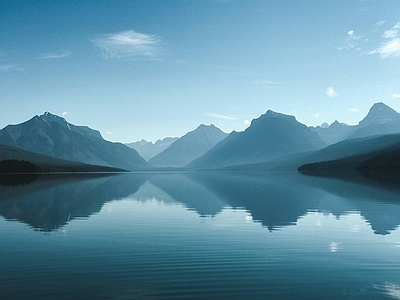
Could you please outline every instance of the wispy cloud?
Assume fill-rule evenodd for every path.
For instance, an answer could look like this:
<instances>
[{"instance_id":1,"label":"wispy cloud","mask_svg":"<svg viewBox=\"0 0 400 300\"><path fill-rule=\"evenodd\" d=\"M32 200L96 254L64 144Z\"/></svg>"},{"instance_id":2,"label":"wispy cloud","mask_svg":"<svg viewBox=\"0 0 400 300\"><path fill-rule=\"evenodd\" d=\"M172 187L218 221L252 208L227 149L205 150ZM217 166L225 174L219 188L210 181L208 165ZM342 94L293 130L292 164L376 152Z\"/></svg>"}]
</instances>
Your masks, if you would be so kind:
<instances>
[{"instance_id":1,"label":"wispy cloud","mask_svg":"<svg viewBox=\"0 0 400 300\"><path fill-rule=\"evenodd\" d=\"M395 98L400 99L400 93L396 93L392 94L392 97Z\"/></svg>"},{"instance_id":2,"label":"wispy cloud","mask_svg":"<svg viewBox=\"0 0 400 300\"><path fill-rule=\"evenodd\" d=\"M362 40L364 42L368 40L363 36L365 35L357 34L356 34L354 30L349 30L347 33L347 37L343 45L344 46L337 47L337 49L342 50L353 50L357 51L362 49L361 48L359 45Z\"/></svg>"},{"instance_id":3,"label":"wispy cloud","mask_svg":"<svg viewBox=\"0 0 400 300\"><path fill-rule=\"evenodd\" d=\"M267 89L277 89L282 83L280 80L275 77L264 74L258 72L250 71L245 71L229 67L231 68L223 68L223 70L216 72L216 74L224 76L230 76L246 78L246 82L247 80L250 85L255 85L260 86Z\"/></svg>"},{"instance_id":4,"label":"wispy cloud","mask_svg":"<svg viewBox=\"0 0 400 300\"><path fill-rule=\"evenodd\" d=\"M278 82L272 81L271 80L261 79L262 80L258 80L254 81L254 84L257 85L261 86L268 89L275 89L282 83Z\"/></svg>"},{"instance_id":5,"label":"wispy cloud","mask_svg":"<svg viewBox=\"0 0 400 300\"><path fill-rule=\"evenodd\" d=\"M385 30L382 36L384 40L381 45L381 46L374 50L369 52L370 56L372 54L377 54L382 58L386 58L400 56L400 36L399 32L400 28L400 22L397 23L397 24L390 29L389 30Z\"/></svg>"},{"instance_id":6,"label":"wispy cloud","mask_svg":"<svg viewBox=\"0 0 400 300\"><path fill-rule=\"evenodd\" d=\"M23 68L16 66L18 65L12 64L8 64L6 65L0 65L0 72L5 72L18 71L22 71L23 69Z\"/></svg>"},{"instance_id":7,"label":"wispy cloud","mask_svg":"<svg viewBox=\"0 0 400 300\"><path fill-rule=\"evenodd\" d=\"M211 117L225 120L235 120L238 118L234 117L220 114L212 113L208 113L207 115Z\"/></svg>"},{"instance_id":8,"label":"wispy cloud","mask_svg":"<svg viewBox=\"0 0 400 300\"><path fill-rule=\"evenodd\" d=\"M400 38L394 38L387 42L377 49L370 52L369 54L379 54L381 58L387 58L393 56L399 56L400 54Z\"/></svg>"},{"instance_id":9,"label":"wispy cloud","mask_svg":"<svg viewBox=\"0 0 400 300\"><path fill-rule=\"evenodd\" d=\"M101 57L108 59L125 59L158 60L163 53L163 43L161 38L156 35L151 35L137 32L133 30L118 33L99 35L90 40L101 50Z\"/></svg>"},{"instance_id":10,"label":"wispy cloud","mask_svg":"<svg viewBox=\"0 0 400 300\"><path fill-rule=\"evenodd\" d=\"M36 58L41 59L54 59L65 58L71 55L71 52L69 51L60 51L62 52L45 53L41 54Z\"/></svg>"},{"instance_id":11,"label":"wispy cloud","mask_svg":"<svg viewBox=\"0 0 400 300\"><path fill-rule=\"evenodd\" d=\"M333 98L331 97L336 97L340 95L332 88L334 87L328 87L326 91L327 96Z\"/></svg>"},{"instance_id":12,"label":"wispy cloud","mask_svg":"<svg viewBox=\"0 0 400 300\"><path fill-rule=\"evenodd\" d=\"M13 70L16 66L14 65L0 65L0 70L1 72L5 72Z\"/></svg>"}]
</instances>

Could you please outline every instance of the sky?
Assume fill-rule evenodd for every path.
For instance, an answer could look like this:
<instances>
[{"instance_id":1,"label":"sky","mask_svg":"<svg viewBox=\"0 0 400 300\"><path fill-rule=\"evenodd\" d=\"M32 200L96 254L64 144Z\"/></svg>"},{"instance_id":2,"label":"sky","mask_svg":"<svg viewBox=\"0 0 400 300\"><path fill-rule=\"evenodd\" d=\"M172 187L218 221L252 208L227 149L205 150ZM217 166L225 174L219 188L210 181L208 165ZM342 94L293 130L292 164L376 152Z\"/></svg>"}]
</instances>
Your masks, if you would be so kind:
<instances>
[{"instance_id":1,"label":"sky","mask_svg":"<svg viewBox=\"0 0 400 300\"><path fill-rule=\"evenodd\" d=\"M167 137L179 137L203 124L213 124L226 132L246 130L251 121L270 110L295 116L299 122L311 126L337 121L357 125L375 102L383 102L400 113L400 0L127 0L69 1L51 0L0 0L0 129L9 124L18 124L47 111L63 117L72 124L85 125L100 131L104 138L111 141L130 142L141 140L154 141Z\"/></svg>"}]
</instances>

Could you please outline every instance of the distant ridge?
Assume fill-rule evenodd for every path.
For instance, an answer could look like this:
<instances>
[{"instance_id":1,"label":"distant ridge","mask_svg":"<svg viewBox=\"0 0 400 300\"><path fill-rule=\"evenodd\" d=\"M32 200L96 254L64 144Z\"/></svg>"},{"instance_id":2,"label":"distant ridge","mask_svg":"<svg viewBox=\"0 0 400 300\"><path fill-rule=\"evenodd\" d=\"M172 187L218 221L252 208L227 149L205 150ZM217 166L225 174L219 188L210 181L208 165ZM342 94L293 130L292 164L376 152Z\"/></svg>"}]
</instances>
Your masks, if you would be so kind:
<instances>
[{"instance_id":1,"label":"distant ridge","mask_svg":"<svg viewBox=\"0 0 400 300\"><path fill-rule=\"evenodd\" d=\"M321 139L329 145L331 145L341 141L344 140L355 131L355 126L351 126L344 123L341 123L337 121L336 121L331 124L331 125L326 124L322 124L325 126L310 127L313 131L317 133Z\"/></svg>"},{"instance_id":2,"label":"distant ridge","mask_svg":"<svg viewBox=\"0 0 400 300\"><path fill-rule=\"evenodd\" d=\"M125 144L127 145L127 146L136 150L140 155L142 157L147 161L160 153L166 149L173 143L177 140L179 139L177 138L167 137L161 140L157 140L155 143L149 142L143 139L140 141Z\"/></svg>"},{"instance_id":3,"label":"distant ridge","mask_svg":"<svg viewBox=\"0 0 400 300\"><path fill-rule=\"evenodd\" d=\"M148 167L147 162L134 150L120 143L114 143L104 140L99 132L88 127L84 126L76 126L68 122L63 118L47 112L40 116L35 116L31 119L23 123L15 125L8 125L0 131L0 144L6 145L41 154L65 160L88 164L112 167L130 170L142 169Z\"/></svg>"},{"instance_id":4,"label":"distant ridge","mask_svg":"<svg viewBox=\"0 0 400 300\"><path fill-rule=\"evenodd\" d=\"M374 104L370 109L366 117L357 124L352 126L336 121L330 125L324 124L324 126L311 127L311 129L317 133L321 139L330 145L347 139L367 137L370 137L378 135L400 133L400 114L382 102Z\"/></svg>"},{"instance_id":5,"label":"distant ridge","mask_svg":"<svg viewBox=\"0 0 400 300\"><path fill-rule=\"evenodd\" d=\"M177 140L161 153L149 160L150 164L157 167L182 167L204 154L219 142L227 137L227 134L223 132L218 128L213 125L204 125L202 124L193 131L189 132L185 135Z\"/></svg>"}]
</instances>

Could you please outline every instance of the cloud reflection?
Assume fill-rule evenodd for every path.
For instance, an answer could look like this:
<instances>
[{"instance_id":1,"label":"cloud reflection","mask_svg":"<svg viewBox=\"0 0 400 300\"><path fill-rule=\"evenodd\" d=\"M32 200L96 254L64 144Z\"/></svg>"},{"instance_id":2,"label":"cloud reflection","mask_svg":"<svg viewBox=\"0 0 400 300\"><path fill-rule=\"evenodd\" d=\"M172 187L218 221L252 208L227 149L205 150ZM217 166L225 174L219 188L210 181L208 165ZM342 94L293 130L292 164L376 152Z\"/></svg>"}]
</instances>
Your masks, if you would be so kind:
<instances>
[{"instance_id":1,"label":"cloud reflection","mask_svg":"<svg viewBox=\"0 0 400 300\"><path fill-rule=\"evenodd\" d=\"M333 253L337 252L339 248L340 243L335 242L331 242L329 246L329 251Z\"/></svg>"},{"instance_id":2,"label":"cloud reflection","mask_svg":"<svg viewBox=\"0 0 400 300\"><path fill-rule=\"evenodd\" d=\"M382 285L376 285L375 288L379 290L382 290L386 295L391 297L394 299L400 299L400 285L395 284L388 282L387 282Z\"/></svg>"}]
</instances>

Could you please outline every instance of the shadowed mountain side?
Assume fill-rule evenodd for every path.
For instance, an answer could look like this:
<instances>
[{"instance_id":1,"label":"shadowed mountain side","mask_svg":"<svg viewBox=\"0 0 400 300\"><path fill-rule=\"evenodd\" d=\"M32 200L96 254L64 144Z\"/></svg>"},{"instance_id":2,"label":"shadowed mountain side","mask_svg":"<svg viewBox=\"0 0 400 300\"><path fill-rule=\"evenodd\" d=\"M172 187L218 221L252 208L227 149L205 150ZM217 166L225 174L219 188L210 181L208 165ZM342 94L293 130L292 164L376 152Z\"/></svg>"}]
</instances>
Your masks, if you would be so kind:
<instances>
[{"instance_id":1,"label":"shadowed mountain side","mask_svg":"<svg viewBox=\"0 0 400 300\"><path fill-rule=\"evenodd\" d=\"M2 144L45 155L54 157L65 160L97 165L113 167L131 170L142 169L148 167L148 163L134 150L120 143L113 143L105 140L101 137L100 133L87 127L81 126L76 126L69 123L63 118L48 113L43 115L34 117L26 122L16 125L8 125L0 131L0 144Z\"/></svg>"},{"instance_id":2,"label":"shadowed mountain side","mask_svg":"<svg viewBox=\"0 0 400 300\"><path fill-rule=\"evenodd\" d=\"M358 147L365 146L362 150L368 152L356 155L353 155L339 159L325 161L305 164L299 167L299 171L305 174L312 175L326 176L346 178L352 180L356 173L361 174L370 179L385 185L391 185L396 186L400 181L400 135L389 135L370 139L366 141L360 140Z\"/></svg>"},{"instance_id":3,"label":"shadowed mountain side","mask_svg":"<svg viewBox=\"0 0 400 300\"><path fill-rule=\"evenodd\" d=\"M124 170L112 167L91 165L77 162L68 161L56 158L49 156L39 154L0 144L0 158L3 160L15 159L16 160L28 161L34 164L39 167L42 172L115 172L124 171Z\"/></svg>"},{"instance_id":4,"label":"shadowed mountain side","mask_svg":"<svg viewBox=\"0 0 400 300\"><path fill-rule=\"evenodd\" d=\"M216 196L208 189L187 177L186 175L177 173L179 174L169 174L152 176L149 181L169 195L176 201L184 204L188 209L196 211L201 216L214 216L220 213L227 204L223 200Z\"/></svg>"},{"instance_id":5,"label":"shadowed mountain side","mask_svg":"<svg viewBox=\"0 0 400 300\"><path fill-rule=\"evenodd\" d=\"M2 196L0 203L0 213L4 218L25 223L35 229L43 231L51 231L62 227L72 220L78 218L87 218L91 215L100 211L104 204L109 201L121 199L134 194L145 181L148 176L143 174L120 174L109 176L99 176L91 179L88 175L84 176L50 177L42 177L29 185L18 187L4 187L0 186L0 192Z\"/></svg>"},{"instance_id":6,"label":"shadowed mountain side","mask_svg":"<svg viewBox=\"0 0 400 300\"><path fill-rule=\"evenodd\" d=\"M320 150L301 153L296 153L280 157L281 158L266 162L257 164L239 165L224 168L230 170L280 170L284 169L289 170L296 170L303 165L343 159L349 157L357 158L357 161L344 161L343 164L350 164L354 166L358 163L368 158L371 158L371 153L379 154L386 152L400 144L400 134L394 134L390 135L376 136L371 137L346 140L327 147Z\"/></svg>"},{"instance_id":7,"label":"shadowed mountain side","mask_svg":"<svg viewBox=\"0 0 400 300\"><path fill-rule=\"evenodd\" d=\"M212 148L219 142L225 139L228 135L213 125L205 126L207 125L201 125L196 129L188 133L173 143L166 149L156 156L149 160L150 164L157 167L182 167L203 155Z\"/></svg>"},{"instance_id":8,"label":"shadowed mountain side","mask_svg":"<svg viewBox=\"0 0 400 300\"><path fill-rule=\"evenodd\" d=\"M187 165L192 168L204 169L224 167L234 165L259 163L268 161L286 155L294 153L311 151L323 148L325 144L316 133L306 126L298 122L294 117L273 112L269 110L267 113L252 121L251 126L247 128L244 132L233 132L224 140L219 143L204 155Z\"/></svg>"},{"instance_id":9,"label":"shadowed mountain side","mask_svg":"<svg viewBox=\"0 0 400 300\"><path fill-rule=\"evenodd\" d=\"M303 164L307 163L324 161L340 159L352 156L357 156L371 153L381 151L387 151L384 149L397 145L395 144L400 144L400 134L393 134L391 135L386 135L352 139L346 140L327 147L323 149L314 152L310 154L303 158Z\"/></svg>"}]
</instances>

